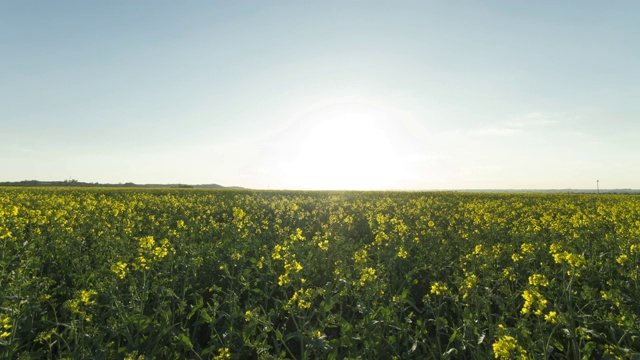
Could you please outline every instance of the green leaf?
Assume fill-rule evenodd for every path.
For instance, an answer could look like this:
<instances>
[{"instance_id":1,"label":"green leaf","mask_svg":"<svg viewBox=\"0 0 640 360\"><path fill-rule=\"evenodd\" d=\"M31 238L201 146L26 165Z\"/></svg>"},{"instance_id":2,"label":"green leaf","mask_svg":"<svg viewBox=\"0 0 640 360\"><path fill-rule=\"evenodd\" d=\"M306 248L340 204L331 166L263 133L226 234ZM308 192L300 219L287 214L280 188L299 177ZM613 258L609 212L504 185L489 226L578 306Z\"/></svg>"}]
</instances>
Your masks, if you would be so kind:
<instances>
[{"instance_id":1,"label":"green leaf","mask_svg":"<svg viewBox=\"0 0 640 360\"><path fill-rule=\"evenodd\" d=\"M201 309L200 312L200 316L206 323L210 323L214 321L213 320L209 314L207 313L205 309Z\"/></svg>"},{"instance_id":2,"label":"green leaf","mask_svg":"<svg viewBox=\"0 0 640 360\"><path fill-rule=\"evenodd\" d=\"M458 336L458 334L457 330L454 330L454 332L451 336L449 340L449 344L450 344L455 341Z\"/></svg>"},{"instance_id":3,"label":"green leaf","mask_svg":"<svg viewBox=\"0 0 640 360\"><path fill-rule=\"evenodd\" d=\"M189 338L189 337L184 334L180 334L178 337L182 344L186 346L190 349L194 348L193 347L193 346Z\"/></svg>"}]
</instances>

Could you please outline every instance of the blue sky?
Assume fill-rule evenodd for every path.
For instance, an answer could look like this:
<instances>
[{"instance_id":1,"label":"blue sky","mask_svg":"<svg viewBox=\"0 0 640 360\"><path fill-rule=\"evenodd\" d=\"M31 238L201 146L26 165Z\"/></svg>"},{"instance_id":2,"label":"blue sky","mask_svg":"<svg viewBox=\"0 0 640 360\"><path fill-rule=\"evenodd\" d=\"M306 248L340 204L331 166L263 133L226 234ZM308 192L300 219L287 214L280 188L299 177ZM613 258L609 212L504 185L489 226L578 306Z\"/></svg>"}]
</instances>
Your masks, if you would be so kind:
<instances>
[{"instance_id":1,"label":"blue sky","mask_svg":"<svg viewBox=\"0 0 640 360\"><path fill-rule=\"evenodd\" d=\"M59 1L4 1L0 5L0 181L76 179L89 182L204 183L275 189L490 189L594 188L598 179L602 188L640 188L640 19L640 6L634 1L540 1L536 2L480 1Z\"/></svg>"}]
</instances>

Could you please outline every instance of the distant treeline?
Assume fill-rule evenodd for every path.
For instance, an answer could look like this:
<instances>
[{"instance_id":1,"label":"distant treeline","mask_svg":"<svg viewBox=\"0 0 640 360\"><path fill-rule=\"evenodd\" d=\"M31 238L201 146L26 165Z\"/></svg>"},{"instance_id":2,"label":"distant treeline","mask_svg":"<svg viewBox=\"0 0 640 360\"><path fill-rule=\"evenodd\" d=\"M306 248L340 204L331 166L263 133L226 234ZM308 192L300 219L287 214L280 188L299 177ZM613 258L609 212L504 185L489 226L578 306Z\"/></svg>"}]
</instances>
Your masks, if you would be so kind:
<instances>
[{"instance_id":1,"label":"distant treeline","mask_svg":"<svg viewBox=\"0 0 640 360\"><path fill-rule=\"evenodd\" d=\"M136 184L132 182L120 183L116 184L92 182L84 182L73 179L72 180L56 181L25 180L13 182L0 182L0 186L22 186L27 187L31 186L44 187L126 187L149 188L242 188L240 187L227 187L216 184L202 184L198 185L176 184Z\"/></svg>"}]
</instances>

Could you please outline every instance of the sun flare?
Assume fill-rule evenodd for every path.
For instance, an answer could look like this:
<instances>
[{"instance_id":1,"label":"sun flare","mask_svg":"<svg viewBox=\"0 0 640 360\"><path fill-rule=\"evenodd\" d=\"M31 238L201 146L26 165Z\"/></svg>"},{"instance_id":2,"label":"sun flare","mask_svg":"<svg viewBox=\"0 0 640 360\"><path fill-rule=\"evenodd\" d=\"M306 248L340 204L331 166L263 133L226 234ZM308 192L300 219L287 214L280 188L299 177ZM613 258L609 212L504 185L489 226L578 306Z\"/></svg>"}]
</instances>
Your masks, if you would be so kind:
<instances>
[{"instance_id":1,"label":"sun flare","mask_svg":"<svg viewBox=\"0 0 640 360\"><path fill-rule=\"evenodd\" d=\"M306 118L304 129L300 137L299 151L295 157L295 164L289 180L296 187L306 189L343 190L378 190L391 188L406 172L398 158L398 124L394 123L387 114L377 109L360 105L341 105L315 112Z\"/></svg>"}]
</instances>

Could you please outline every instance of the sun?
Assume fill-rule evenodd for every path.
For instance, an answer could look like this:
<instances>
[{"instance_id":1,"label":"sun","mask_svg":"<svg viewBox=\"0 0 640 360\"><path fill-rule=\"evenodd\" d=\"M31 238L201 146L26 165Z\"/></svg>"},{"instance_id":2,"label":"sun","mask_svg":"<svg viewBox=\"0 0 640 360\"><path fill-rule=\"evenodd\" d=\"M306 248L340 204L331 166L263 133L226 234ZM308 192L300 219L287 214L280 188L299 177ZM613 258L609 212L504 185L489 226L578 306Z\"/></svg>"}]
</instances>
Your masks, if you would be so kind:
<instances>
[{"instance_id":1,"label":"sun","mask_svg":"<svg viewBox=\"0 0 640 360\"><path fill-rule=\"evenodd\" d=\"M392 188L405 172L399 158L398 125L383 111L374 107L360 104L340 104L316 111L306 116L303 129L299 134L298 150L288 180L295 188L325 190L382 190Z\"/></svg>"}]
</instances>

